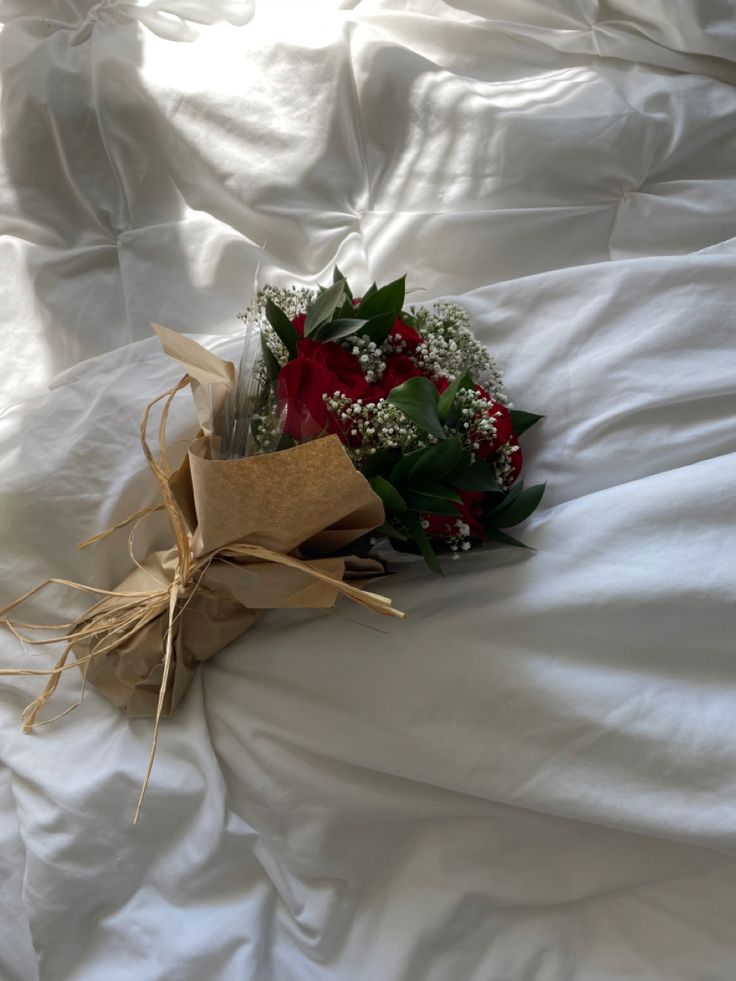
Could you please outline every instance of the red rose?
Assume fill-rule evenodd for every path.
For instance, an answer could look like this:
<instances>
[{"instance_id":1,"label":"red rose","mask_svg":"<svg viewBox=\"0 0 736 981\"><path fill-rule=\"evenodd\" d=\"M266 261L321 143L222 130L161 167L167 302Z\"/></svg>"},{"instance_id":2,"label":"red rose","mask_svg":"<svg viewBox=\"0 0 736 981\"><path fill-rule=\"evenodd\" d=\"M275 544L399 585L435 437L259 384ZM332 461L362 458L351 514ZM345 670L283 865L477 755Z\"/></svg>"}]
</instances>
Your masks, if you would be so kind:
<instances>
[{"instance_id":1,"label":"red rose","mask_svg":"<svg viewBox=\"0 0 736 981\"><path fill-rule=\"evenodd\" d=\"M400 316L397 316L394 321L389 334L389 339L395 342L403 342L403 346L402 350L413 354L423 339L413 328L402 320Z\"/></svg>"},{"instance_id":2,"label":"red rose","mask_svg":"<svg viewBox=\"0 0 736 981\"><path fill-rule=\"evenodd\" d=\"M299 341L297 346L298 356L310 359L322 365L333 373L342 384L328 393L332 394L335 390L339 390L353 398L363 397L364 391L369 388L358 359L339 344L333 341L319 342L309 338L304 338Z\"/></svg>"},{"instance_id":3,"label":"red rose","mask_svg":"<svg viewBox=\"0 0 736 981\"><path fill-rule=\"evenodd\" d=\"M495 436L491 439L479 440L479 447L476 451L477 456L482 459L491 459L503 447L510 444L518 447L518 439L513 430L513 425L510 411L506 405L494 401L489 393L480 386L475 386L476 392L488 402L488 415L492 417L496 430ZM521 471L523 461L522 452L520 448L513 451L509 459L513 475L512 482L516 480Z\"/></svg>"},{"instance_id":4,"label":"red rose","mask_svg":"<svg viewBox=\"0 0 736 981\"><path fill-rule=\"evenodd\" d=\"M304 337L304 330L306 318L306 313L298 313L291 321L292 325L295 329L299 337Z\"/></svg>"},{"instance_id":5,"label":"red rose","mask_svg":"<svg viewBox=\"0 0 736 981\"><path fill-rule=\"evenodd\" d=\"M277 391L280 405L286 408L286 418L284 422L284 433L298 442L315 437L326 431L331 431L328 427L328 412L321 394L337 387L335 377L322 365L306 357L297 357L282 367L277 380Z\"/></svg>"},{"instance_id":6,"label":"red rose","mask_svg":"<svg viewBox=\"0 0 736 981\"><path fill-rule=\"evenodd\" d=\"M476 455L483 459L488 459L492 457L501 449L506 446L513 446L518 447L510 453L509 462L512 469L512 482L516 480L521 472L523 461L522 451L519 445L517 436L513 431L510 413L506 406L494 403L491 410L494 416L497 431L494 439L490 441L482 441Z\"/></svg>"},{"instance_id":7,"label":"red rose","mask_svg":"<svg viewBox=\"0 0 736 981\"><path fill-rule=\"evenodd\" d=\"M491 417L496 428L496 435L491 439L482 440L476 454L482 459L486 459L494 455L499 448L514 438L513 429L509 410L505 405L490 401L487 415Z\"/></svg>"},{"instance_id":8,"label":"red rose","mask_svg":"<svg viewBox=\"0 0 736 981\"><path fill-rule=\"evenodd\" d=\"M458 490L458 494L461 498L461 503L457 504L458 512L457 516L426 514L422 517L428 522L428 526L425 530L430 537L450 537L458 534L456 522L461 521L469 526L471 536L479 538L484 537L484 528L480 521L485 493L481 491Z\"/></svg>"},{"instance_id":9,"label":"red rose","mask_svg":"<svg viewBox=\"0 0 736 981\"><path fill-rule=\"evenodd\" d=\"M326 431L344 438L344 434L333 414L329 412L322 396L339 392L354 400L361 398L375 402L381 394L366 381L358 359L335 342L320 343L308 338L302 338L298 343L298 355L281 368L277 381L279 402L286 407L287 413L284 429L285 433L297 441L315 437Z\"/></svg>"},{"instance_id":10,"label":"red rose","mask_svg":"<svg viewBox=\"0 0 736 981\"><path fill-rule=\"evenodd\" d=\"M393 389L409 379L409 378L421 376L421 372L414 362L407 356L403 354L393 354L386 357L386 368L383 376L381 380L381 385L384 395L388 396Z\"/></svg>"}]
</instances>

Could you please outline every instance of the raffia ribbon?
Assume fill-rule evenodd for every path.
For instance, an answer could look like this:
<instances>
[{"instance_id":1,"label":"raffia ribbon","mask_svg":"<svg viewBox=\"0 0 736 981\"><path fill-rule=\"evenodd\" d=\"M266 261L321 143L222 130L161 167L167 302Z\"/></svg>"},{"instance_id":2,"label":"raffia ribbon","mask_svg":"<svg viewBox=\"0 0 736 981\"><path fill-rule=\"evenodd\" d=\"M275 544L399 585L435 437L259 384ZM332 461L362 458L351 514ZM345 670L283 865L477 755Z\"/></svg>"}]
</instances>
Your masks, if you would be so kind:
<instances>
[{"instance_id":1,"label":"raffia ribbon","mask_svg":"<svg viewBox=\"0 0 736 981\"><path fill-rule=\"evenodd\" d=\"M191 445L183 466L173 473L166 446L166 423L175 394L190 384L203 422L202 378L211 372L225 384L230 370L189 338L181 338L184 357L178 347L180 335L158 327L167 352L200 376L199 382L189 374L146 406L140 428L142 450L162 492L162 504L143 509L81 544L83 548L155 510L165 509L173 532L174 547L153 554L113 591L59 579L49 579L0 610L0 622L26 644L65 644L57 663L50 669L2 669L0 675L46 675L46 687L23 713L24 732L46 723L37 720L66 670L80 666L84 677L130 714L155 716L153 736L146 772L133 821L137 822L155 757L161 716L172 711L187 688L195 667L249 628L262 609L294 607L327 609L341 595L380 615L403 617L387 598L344 581L347 559L330 555L382 523L383 507L363 477L355 470L336 437L328 437L268 456L226 461L209 459L206 440L198 439ZM8 614L52 583L98 595L102 598L74 623L46 627L9 620ZM150 410L164 400L159 430L160 459L155 458L147 439ZM39 639L25 635L23 629L52 630L53 636Z\"/></svg>"}]
</instances>

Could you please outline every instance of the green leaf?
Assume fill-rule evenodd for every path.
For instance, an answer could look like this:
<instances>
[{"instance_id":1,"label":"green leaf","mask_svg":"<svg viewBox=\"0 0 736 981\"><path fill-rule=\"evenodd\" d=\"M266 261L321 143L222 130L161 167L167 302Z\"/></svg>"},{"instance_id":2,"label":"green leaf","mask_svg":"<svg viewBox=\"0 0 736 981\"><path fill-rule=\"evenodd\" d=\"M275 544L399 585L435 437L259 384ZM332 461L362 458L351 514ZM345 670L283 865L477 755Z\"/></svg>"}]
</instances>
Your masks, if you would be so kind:
<instances>
[{"instance_id":1,"label":"green leaf","mask_svg":"<svg viewBox=\"0 0 736 981\"><path fill-rule=\"evenodd\" d=\"M370 295L366 294L359 305L357 313L360 317L370 318L380 314L392 312L398 313L403 306L405 295L405 276L402 277L378 289Z\"/></svg>"},{"instance_id":2,"label":"green leaf","mask_svg":"<svg viewBox=\"0 0 736 981\"><path fill-rule=\"evenodd\" d=\"M365 300L373 295L377 292L377 287L376 282L373 282L369 288L365 292L363 295L362 300Z\"/></svg>"},{"instance_id":3,"label":"green leaf","mask_svg":"<svg viewBox=\"0 0 736 981\"><path fill-rule=\"evenodd\" d=\"M407 536L388 523L385 523L377 528L373 534L379 535L383 535L387 537L402 541L408 541Z\"/></svg>"},{"instance_id":4,"label":"green leaf","mask_svg":"<svg viewBox=\"0 0 736 981\"><path fill-rule=\"evenodd\" d=\"M336 283L341 280L344 282L344 289L349 301L352 303L353 295L346 278L339 269L337 265L335 265L333 273L333 283Z\"/></svg>"},{"instance_id":5,"label":"green leaf","mask_svg":"<svg viewBox=\"0 0 736 981\"><path fill-rule=\"evenodd\" d=\"M282 367L266 343L265 337L261 334L261 342L262 354L265 368L269 378L272 382L276 380Z\"/></svg>"},{"instance_id":6,"label":"green leaf","mask_svg":"<svg viewBox=\"0 0 736 981\"><path fill-rule=\"evenodd\" d=\"M545 483L531 487L519 494L515 501L508 505L504 504L501 508L493 513L492 525L501 528L514 527L527 519L539 505L545 490Z\"/></svg>"},{"instance_id":7,"label":"green leaf","mask_svg":"<svg viewBox=\"0 0 736 981\"><path fill-rule=\"evenodd\" d=\"M443 500L461 503L462 499L455 488L448 487L437 484L429 484L415 490L417 494Z\"/></svg>"},{"instance_id":8,"label":"green leaf","mask_svg":"<svg viewBox=\"0 0 736 981\"><path fill-rule=\"evenodd\" d=\"M360 466L360 470L367 479L378 474L384 475L388 477L391 473L396 456L396 452L382 448L378 448L375 453L370 454L364 458Z\"/></svg>"},{"instance_id":9,"label":"green leaf","mask_svg":"<svg viewBox=\"0 0 736 981\"><path fill-rule=\"evenodd\" d=\"M472 460L472 453L469 448L463 447L461 455L457 464L447 476L446 481L456 487L456 479L463 474L470 468Z\"/></svg>"},{"instance_id":10,"label":"green leaf","mask_svg":"<svg viewBox=\"0 0 736 981\"><path fill-rule=\"evenodd\" d=\"M416 516L410 513L405 516L404 522L412 538L418 547L427 565L431 571L438 575L444 575L442 568L425 531L421 525L420 519Z\"/></svg>"},{"instance_id":11,"label":"green leaf","mask_svg":"<svg viewBox=\"0 0 736 981\"><path fill-rule=\"evenodd\" d=\"M485 517L487 519L494 515L506 507L509 506L519 497L523 490L524 486L524 481L519 479L506 494L501 502L486 514Z\"/></svg>"},{"instance_id":12,"label":"green leaf","mask_svg":"<svg viewBox=\"0 0 736 981\"><path fill-rule=\"evenodd\" d=\"M320 325L311 335L318 342L333 341L356 333L366 322L365 320L353 318L346 318L329 321Z\"/></svg>"},{"instance_id":13,"label":"green leaf","mask_svg":"<svg viewBox=\"0 0 736 981\"><path fill-rule=\"evenodd\" d=\"M413 511L421 513L434 514L446 516L457 516L459 512L453 500L427 495L420 493L411 492L405 494L406 505Z\"/></svg>"},{"instance_id":14,"label":"green leaf","mask_svg":"<svg viewBox=\"0 0 736 981\"><path fill-rule=\"evenodd\" d=\"M298 333L289 319L286 315L271 299L267 299L265 311L267 319L277 335L287 349L290 359L294 358L297 354L297 346L299 338Z\"/></svg>"},{"instance_id":15,"label":"green leaf","mask_svg":"<svg viewBox=\"0 0 736 981\"><path fill-rule=\"evenodd\" d=\"M448 416L458 392L462 389L473 389L473 381L468 372L463 375L455 379L445 390L439 398L438 407L438 414L441 421L446 422Z\"/></svg>"},{"instance_id":16,"label":"green leaf","mask_svg":"<svg viewBox=\"0 0 736 981\"><path fill-rule=\"evenodd\" d=\"M395 551L406 554L421 555L420 549L413 539L407 537L406 540L391 539L390 544Z\"/></svg>"},{"instance_id":17,"label":"green leaf","mask_svg":"<svg viewBox=\"0 0 736 981\"><path fill-rule=\"evenodd\" d=\"M346 295L341 306L336 307L332 319L355 319L355 309L350 299Z\"/></svg>"},{"instance_id":18,"label":"green leaf","mask_svg":"<svg viewBox=\"0 0 736 981\"><path fill-rule=\"evenodd\" d=\"M395 317L395 313L387 313L371 317L359 331L361 335L369 337L379 347L389 336Z\"/></svg>"},{"instance_id":19,"label":"green leaf","mask_svg":"<svg viewBox=\"0 0 736 981\"><path fill-rule=\"evenodd\" d=\"M513 431L517 437L520 436L538 422L544 418L544 416L516 409L511 409L510 413Z\"/></svg>"},{"instance_id":20,"label":"green leaf","mask_svg":"<svg viewBox=\"0 0 736 981\"><path fill-rule=\"evenodd\" d=\"M422 377L413 377L394 389L388 397L387 401L398 408L411 420L425 431L442 440L448 438L441 424L437 414L438 393L436 387L429 379Z\"/></svg>"},{"instance_id":21,"label":"green leaf","mask_svg":"<svg viewBox=\"0 0 736 981\"><path fill-rule=\"evenodd\" d=\"M455 486L462 490L477 491L501 492L492 468L483 460L478 460L461 474L453 479Z\"/></svg>"},{"instance_id":22,"label":"green leaf","mask_svg":"<svg viewBox=\"0 0 736 981\"><path fill-rule=\"evenodd\" d=\"M374 491L381 499L387 509L402 513L407 510L407 504L399 493L388 480L378 474L369 481Z\"/></svg>"},{"instance_id":23,"label":"green leaf","mask_svg":"<svg viewBox=\"0 0 736 981\"><path fill-rule=\"evenodd\" d=\"M305 322L305 336L311 336L320 325L330 319L335 308L339 304L344 293L345 281L339 280L326 289L319 295L308 309Z\"/></svg>"},{"instance_id":24,"label":"green leaf","mask_svg":"<svg viewBox=\"0 0 736 981\"><path fill-rule=\"evenodd\" d=\"M431 447L423 447L400 458L394 467L391 473L391 480L393 484L400 487L408 483L409 477L414 467L421 458Z\"/></svg>"},{"instance_id":25,"label":"green leaf","mask_svg":"<svg viewBox=\"0 0 736 981\"><path fill-rule=\"evenodd\" d=\"M486 531L486 539L495 543L517 547L532 551L536 550L517 539L501 531L492 529Z\"/></svg>"},{"instance_id":26,"label":"green leaf","mask_svg":"<svg viewBox=\"0 0 736 981\"><path fill-rule=\"evenodd\" d=\"M423 482L429 480L436 482L443 481L455 468L463 455L463 446L459 437L455 436L440 443L424 449L411 470L408 479L411 486L420 489Z\"/></svg>"}]
</instances>

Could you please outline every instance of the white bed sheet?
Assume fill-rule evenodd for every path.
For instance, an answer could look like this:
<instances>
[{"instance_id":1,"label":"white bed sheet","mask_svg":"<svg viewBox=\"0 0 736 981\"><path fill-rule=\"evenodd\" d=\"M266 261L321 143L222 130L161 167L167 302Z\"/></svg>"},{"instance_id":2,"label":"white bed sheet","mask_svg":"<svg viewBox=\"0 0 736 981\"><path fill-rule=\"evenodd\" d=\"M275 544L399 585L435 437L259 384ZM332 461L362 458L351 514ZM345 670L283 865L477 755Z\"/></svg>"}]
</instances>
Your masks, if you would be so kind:
<instances>
[{"instance_id":1,"label":"white bed sheet","mask_svg":"<svg viewBox=\"0 0 736 981\"><path fill-rule=\"evenodd\" d=\"M3 555L0 602L50 574L114 585L128 571L124 535L81 555L73 544L155 496L136 442L142 406L177 376L148 335L150 319L209 334L208 343L227 355L265 243L264 278L312 282L337 262L365 282L403 271L429 296L462 295L479 334L500 357L513 397L548 417L526 440L529 480L549 479L549 495L524 532L537 554L484 553L450 565L442 582L406 558L384 587L410 619L386 625L344 606L337 615L270 615L202 671L177 715L166 723L140 826L129 824L149 745L150 723L126 721L94 691L77 712L30 738L18 732L18 713L37 688L30 680L2 680L0 976L9 980L381 981L731 981L736 961L736 747L733 651L736 340L734 336L734 26L732 4L601 2L325 3L23 2L2 9L2 285L6 315L5 408L0 417ZM80 608L60 593L35 607L51 620ZM140 552L164 540L154 521L139 535ZM185 436L194 421L182 397L174 435ZM0 654L7 667L23 657L4 634ZM71 678L58 697L60 710L76 698Z\"/></svg>"}]
</instances>

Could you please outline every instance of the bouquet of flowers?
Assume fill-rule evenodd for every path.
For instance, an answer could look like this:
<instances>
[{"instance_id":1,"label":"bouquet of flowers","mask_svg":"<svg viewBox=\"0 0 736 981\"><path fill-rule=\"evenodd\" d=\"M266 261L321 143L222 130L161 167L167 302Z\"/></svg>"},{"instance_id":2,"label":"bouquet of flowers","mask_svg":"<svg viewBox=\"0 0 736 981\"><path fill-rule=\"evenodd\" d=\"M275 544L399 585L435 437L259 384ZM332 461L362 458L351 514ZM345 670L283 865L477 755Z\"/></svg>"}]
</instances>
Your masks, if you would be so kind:
<instances>
[{"instance_id":1,"label":"bouquet of flowers","mask_svg":"<svg viewBox=\"0 0 736 981\"><path fill-rule=\"evenodd\" d=\"M155 510L166 510L173 536L171 548L151 554L114 590L54 579L46 581L0 611L0 622L28 643L62 643L64 648L54 668L5 670L1 674L47 675L46 688L24 712L24 729L31 730L66 670L78 665L84 678L128 714L155 716L153 744L139 809L154 757L160 717L174 711L198 666L248 629L263 610L279 608L330 608L340 594L381 615L404 616L385 598L349 581L384 574L385 566L373 552L378 539L388 539L396 549L419 552L434 572L441 572L438 554L461 552L484 541L522 545L504 530L523 521L539 503L544 487L522 488L519 435L541 417L510 408L494 360L469 332L466 313L448 302L405 310L405 278L355 297L337 268L332 285L317 291L264 287L247 313L239 369L183 335L154 324L165 352L187 371L177 385L148 404L141 425L142 450L161 491L161 503L147 507L83 543L83 548ZM52 582L102 597L61 633L40 640L25 631L59 629L12 622L7 614ZM201 427L179 467L172 467L166 442L166 421L176 393L190 387ZM162 401L158 454L148 442L149 413Z\"/></svg>"},{"instance_id":2,"label":"bouquet of flowers","mask_svg":"<svg viewBox=\"0 0 736 981\"><path fill-rule=\"evenodd\" d=\"M263 324L264 389L275 388L274 404L285 441L297 443L325 433L337 435L353 462L383 502L387 520L371 537L386 536L396 549L420 552L433 572L442 573L437 553L458 554L484 542L525 547L505 530L523 522L540 503L545 485L524 488L521 478L522 452L517 439L542 417L510 407L494 358L471 334L467 313L457 304L444 302L405 310L405 276L379 289L373 284L362 297L354 297L346 278L335 268L333 285L319 292L267 287L258 292L254 306L242 317L248 325Z\"/></svg>"}]
</instances>

